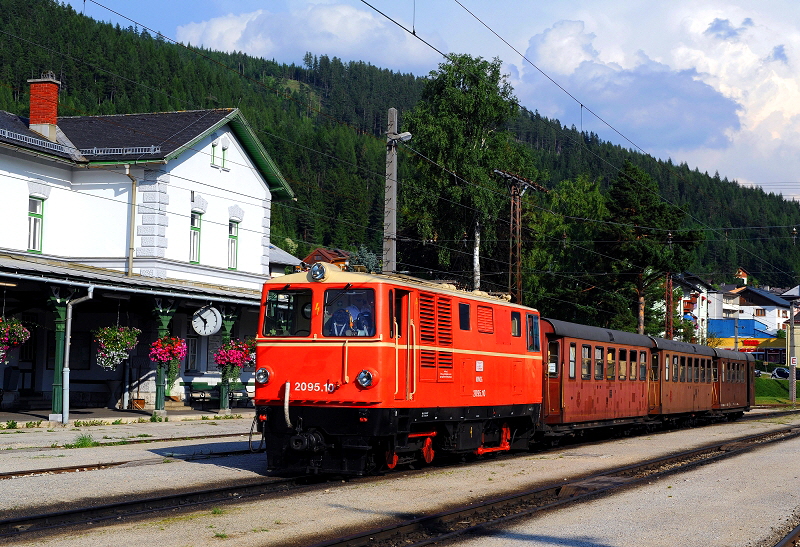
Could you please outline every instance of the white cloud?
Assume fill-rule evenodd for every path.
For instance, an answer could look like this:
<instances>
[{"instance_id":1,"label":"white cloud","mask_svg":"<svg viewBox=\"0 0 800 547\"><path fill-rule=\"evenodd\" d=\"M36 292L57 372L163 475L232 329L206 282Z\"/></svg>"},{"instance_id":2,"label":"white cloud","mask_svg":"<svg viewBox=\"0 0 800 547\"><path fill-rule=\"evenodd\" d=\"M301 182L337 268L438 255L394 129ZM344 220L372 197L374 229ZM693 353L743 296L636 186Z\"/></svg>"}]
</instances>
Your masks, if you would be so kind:
<instances>
[{"instance_id":1,"label":"white cloud","mask_svg":"<svg viewBox=\"0 0 800 547\"><path fill-rule=\"evenodd\" d=\"M657 4L635 9L618 2L604 10L573 10L568 20L557 21L530 38L525 55L580 101L576 102L526 64L511 65L512 82L523 105L568 124L597 132L603 138L629 146L612 130L591 119L581 102L653 155L681 162L746 183L798 179L800 168L800 61L800 36L794 16L786 18L783 9L739 7L730 3L710 2L698 6L693 2L674 2L666 12Z\"/></svg>"},{"instance_id":2,"label":"white cloud","mask_svg":"<svg viewBox=\"0 0 800 547\"><path fill-rule=\"evenodd\" d=\"M412 36L373 12L361 10L345 4L325 3L321 4L305 4L292 11L272 12L261 10L239 15L232 14L178 27L178 40L226 51L238 50L253 55L288 63L300 63L305 53L309 51L317 55L336 56L344 60L360 60L401 72L427 72L441 60L440 56Z\"/></svg>"}]
</instances>

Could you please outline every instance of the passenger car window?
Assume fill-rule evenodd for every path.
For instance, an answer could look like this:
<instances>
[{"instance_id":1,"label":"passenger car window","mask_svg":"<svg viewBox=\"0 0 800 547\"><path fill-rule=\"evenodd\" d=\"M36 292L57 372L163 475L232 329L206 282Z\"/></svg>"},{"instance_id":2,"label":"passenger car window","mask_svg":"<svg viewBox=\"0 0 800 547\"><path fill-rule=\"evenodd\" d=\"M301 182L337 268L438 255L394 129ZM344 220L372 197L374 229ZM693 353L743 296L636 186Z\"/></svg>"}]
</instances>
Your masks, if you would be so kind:
<instances>
[{"instance_id":1,"label":"passenger car window","mask_svg":"<svg viewBox=\"0 0 800 547\"><path fill-rule=\"evenodd\" d=\"M589 380L591 376L591 346L587 345L582 345L582 351L581 376L583 380Z\"/></svg>"},{"instance_id":2,"label":"passenger car window","mask_svg":"<svg viewBox=\"0 0 800 547\"><path fill-rule=\"evenodd\" d=\"M607 353L607 360L606 379L611 380L615 380L616 369L615 371L616 363L616 348L608 348Z\"/></svg>"},{"instance_id":3,"label":"passenger car window","mask_svg":"<svg viewBox=\"0 0 800 547\"><path fill-rule=\"evenodd\" d=\"M595 347L595 379L599 380L603 380L604 366L604 353L602 347Z\"/></svg>"},{"instance_id":4,"label":"passenger car window","mask_svg":"<svg viewBox=\"0 0 800 547\"><path fill-rule=\"evenodd\" d=\"M569 349L569 378L573 380L576 376L576 344L571 342Z\"/></svg>"},{"instance_id":5,"label":"passenger car window","mask_svg":"<svg viewBox=\"0 0 800 547\"><path fill-rule=\"evenodd\" d=\"M558 341L551 341L548 345L548 374L550 378L557 378L559 375L560 353L560 345Z\"/></svg>"}]
</instances>

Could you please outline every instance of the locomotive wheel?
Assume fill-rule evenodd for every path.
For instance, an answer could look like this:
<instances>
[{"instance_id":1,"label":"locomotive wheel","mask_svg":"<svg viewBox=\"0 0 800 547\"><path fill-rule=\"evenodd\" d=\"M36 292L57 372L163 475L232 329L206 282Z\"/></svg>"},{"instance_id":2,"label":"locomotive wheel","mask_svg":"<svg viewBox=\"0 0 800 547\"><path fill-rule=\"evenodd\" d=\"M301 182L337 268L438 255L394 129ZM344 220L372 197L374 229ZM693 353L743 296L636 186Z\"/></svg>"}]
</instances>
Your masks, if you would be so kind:
<instances>
[{"instance_id":1,"label":"locomotive wheel","mask_svg":"<svg viewBox=\"0 0 800 547\"><path fill-rule=\"evenodd\" d=\"M422 449L421 448L423 458L426 464L430 464L434 458L433 442L431 437L426 437Z\"/></svg>"}]
</instances>

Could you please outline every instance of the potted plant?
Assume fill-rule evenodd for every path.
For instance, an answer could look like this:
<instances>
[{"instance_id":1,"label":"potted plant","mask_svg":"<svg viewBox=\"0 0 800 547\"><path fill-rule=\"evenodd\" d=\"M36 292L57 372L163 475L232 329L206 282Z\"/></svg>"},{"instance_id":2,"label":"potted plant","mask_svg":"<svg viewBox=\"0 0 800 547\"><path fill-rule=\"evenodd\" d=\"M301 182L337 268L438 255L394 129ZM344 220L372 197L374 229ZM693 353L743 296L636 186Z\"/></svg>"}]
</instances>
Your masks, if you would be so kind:
<instances>
[{"instance_id":1,"label":"potted plant","mask_svg":"<svg viewBox=\"0 0 800 547\"><path fill-rule=\"evenodd\" d=\"M253 339L247 340L232 339L221 346L214 354L214 360L221 373L223 381L228 381L239 378L243 367L253 365L255 356L255 344Z\"/></svg>"},{"instance_id":2,"label":"potted plant","mask_svg":"<svg viewBox=\"0 0 800 547\"><path fill-rule=\"evenodd\" d=\"M127 358L138 342L138 337L141 333L140 329L133 327L125 327L115 326L113 327L103 327L93 331L97 345L97 364L108 370L114 370L123 360Z\"/></svg>"},{"instance_id":3,"label":"potted plant","mask_svg":"<svg viewBox=\"0 0 800 547\"><path fill-rule=\"evenodd\" d=\"M0 317L0 361L4 364L8 363L7 356L8 350L19 346L27 341L30 337L30 331L17 319Z\"/></svg>"},{"instance_id":4,"label":"potted plant","mask_svg":"<svg viewBox=\"0 0 800 547\"><path fill-rule=\"evenodd\" d=\"M186 342L180 338L168 336L163 336L151 344L149 358L153 361L167 367L167 386L170 391L173 384L177 378L179 370L179 362L186 356L187 350Z\"/></svg>"},{"instance_id":5,"label":"potted plant","mask_svg":"<svg viewBox=\"0 0 800 547\"><path fill-rule=\"evenodd\" d=\"M253 339L245 340L233 339L224 343L214 354L214 359L217 366L221 373L220 396L220 409L229 409L229 387L230 381L240 377L242 369L246 366L252 365L255 360L255 342Z\"/></svg>"}]
</instances>

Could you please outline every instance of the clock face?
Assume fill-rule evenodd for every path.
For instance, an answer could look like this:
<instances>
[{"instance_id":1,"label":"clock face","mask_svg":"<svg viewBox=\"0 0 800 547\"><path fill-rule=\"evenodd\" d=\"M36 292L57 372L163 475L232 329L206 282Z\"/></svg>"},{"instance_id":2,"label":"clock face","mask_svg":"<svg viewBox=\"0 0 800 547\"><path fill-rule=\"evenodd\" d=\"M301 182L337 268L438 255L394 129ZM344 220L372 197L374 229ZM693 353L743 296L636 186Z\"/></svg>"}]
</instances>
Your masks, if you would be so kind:
<instances>
[{"instance_id":1,"label":"clock face","mask_svg":"<svg viewBox=\"0 0 800 547\"><path fill-rule=\"evenodd\" d=\"M222 325L222 318L220 312L215 308L209 305L199 309L193 314L191 323L193 328L199 335L208 336L215 334L219 331Z\"/></svg>"}]
</instances>

